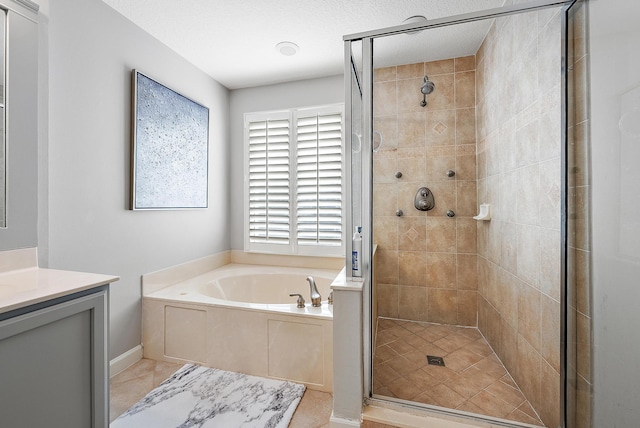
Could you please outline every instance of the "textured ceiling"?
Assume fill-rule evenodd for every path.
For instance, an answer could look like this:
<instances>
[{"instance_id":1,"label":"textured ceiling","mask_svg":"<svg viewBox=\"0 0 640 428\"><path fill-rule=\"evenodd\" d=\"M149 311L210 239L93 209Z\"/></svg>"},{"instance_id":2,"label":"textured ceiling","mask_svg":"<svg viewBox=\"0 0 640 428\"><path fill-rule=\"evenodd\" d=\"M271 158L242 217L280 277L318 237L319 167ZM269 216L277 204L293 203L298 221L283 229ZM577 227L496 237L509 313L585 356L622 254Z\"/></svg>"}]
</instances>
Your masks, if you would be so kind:
<instances>
[{"instance_id":1,"label":"textured ceiling","mask_svg":"<svg viewBox=\"0 0 640 428\"><path fill-rule=\"evenodd\" d=\"M502 6L503 0L225 0L102 0L228 88L234 89L343 73L343 35L398 25L405 19L414 15L425 15L429 20ZM424 31L415 35L400 35L377 40L374 45L376 66L400 64L466 55L475 53L491 22L480 22L453 27ZM282 56L274 47L280 41L289 41L301 46L298 54L290 57Z\"/></svg>"}]
</instances>

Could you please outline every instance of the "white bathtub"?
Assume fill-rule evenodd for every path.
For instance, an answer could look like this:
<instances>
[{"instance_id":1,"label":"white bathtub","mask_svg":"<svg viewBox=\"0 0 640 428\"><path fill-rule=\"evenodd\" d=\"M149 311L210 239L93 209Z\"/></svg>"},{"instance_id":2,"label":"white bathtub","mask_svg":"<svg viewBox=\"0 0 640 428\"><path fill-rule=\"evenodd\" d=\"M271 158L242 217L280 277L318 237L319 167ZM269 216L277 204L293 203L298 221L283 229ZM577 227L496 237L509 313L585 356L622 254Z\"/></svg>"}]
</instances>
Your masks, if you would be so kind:
<instances>
[{"instance_id":1,"label":"white bathtub","mask_svg":"<svg viewBox=\"0 0 640 428\"><path fill-rule=\"evenodd\" d=\"M331 283L338 272L331 270L230 264L143 296L143 344L145 357L172 362L194 362L213 367L256 375L305 383L310 388L325 391L332 391L332 307L327 302ZM311 307L310 292L307 276L313 276L322 298L322 306L318 308ZM299 293L306 299L305 308L297 308L295 297L289 297L290 293Z\"/></svg>"}]
</instances>

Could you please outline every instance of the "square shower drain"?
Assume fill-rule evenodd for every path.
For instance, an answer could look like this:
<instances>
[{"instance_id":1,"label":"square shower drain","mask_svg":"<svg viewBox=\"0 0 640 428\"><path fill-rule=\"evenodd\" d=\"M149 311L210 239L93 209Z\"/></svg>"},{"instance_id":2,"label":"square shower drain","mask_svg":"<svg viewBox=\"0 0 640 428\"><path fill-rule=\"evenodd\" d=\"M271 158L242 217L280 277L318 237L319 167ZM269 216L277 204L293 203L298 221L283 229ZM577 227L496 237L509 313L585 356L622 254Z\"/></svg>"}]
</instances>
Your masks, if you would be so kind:
<instances>
[{"instance_id":1,"label":"square shower drain","mask_svg":"<svg viewBox=\"0 0 640 428\"><path fill-rule=\"evenodd\" d=\"M429 365L444 366L445 366L444 360L443 357L440 357L427 355L427 361Z\"/></svg>"}]
</instances>

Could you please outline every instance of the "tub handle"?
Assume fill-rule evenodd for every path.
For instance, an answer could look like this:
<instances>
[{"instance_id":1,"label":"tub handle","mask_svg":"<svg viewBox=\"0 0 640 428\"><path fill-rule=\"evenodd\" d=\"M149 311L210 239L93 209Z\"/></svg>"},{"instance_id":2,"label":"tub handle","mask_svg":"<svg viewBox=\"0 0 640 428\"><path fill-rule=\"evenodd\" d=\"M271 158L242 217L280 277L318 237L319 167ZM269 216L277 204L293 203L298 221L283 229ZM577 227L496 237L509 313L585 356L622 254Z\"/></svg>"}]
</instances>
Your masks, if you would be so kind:
<instances>
[{"instance_id":1,"label":"tub handle","mask_svg":"<svg viewBox=\"0 0 640 428\"><path fill-rule=\"evenodd\" d=\"M294 296L298 296L297 301L297 307L300 308L304 308L305 306L305 301L302 295L300 294L293 293L288 295L292 297Z\"/></svg>"}]
</instances>

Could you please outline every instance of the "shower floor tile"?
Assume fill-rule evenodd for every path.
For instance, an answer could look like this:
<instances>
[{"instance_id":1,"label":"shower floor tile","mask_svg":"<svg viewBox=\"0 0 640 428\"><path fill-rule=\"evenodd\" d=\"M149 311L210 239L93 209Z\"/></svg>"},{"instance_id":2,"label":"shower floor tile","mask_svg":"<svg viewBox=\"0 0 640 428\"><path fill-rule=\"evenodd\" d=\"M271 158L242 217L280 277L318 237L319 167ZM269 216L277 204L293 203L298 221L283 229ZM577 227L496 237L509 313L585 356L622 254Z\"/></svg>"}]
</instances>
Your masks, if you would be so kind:
<instances>
[{"instance_id":1,"label":"shower floor tile","mask_svg":"<svg viewBox=\"0 0 640 428\"><path fill-rule=\"evenodd\" d=\"M477 328L450 326L429 323L379 318L373 364L373 390L374 394L490 416L538 426L544 426L540 419L490 346ZM445 367L427 363L427 355L444 358Z\"/></svg>"}]
</instances>

